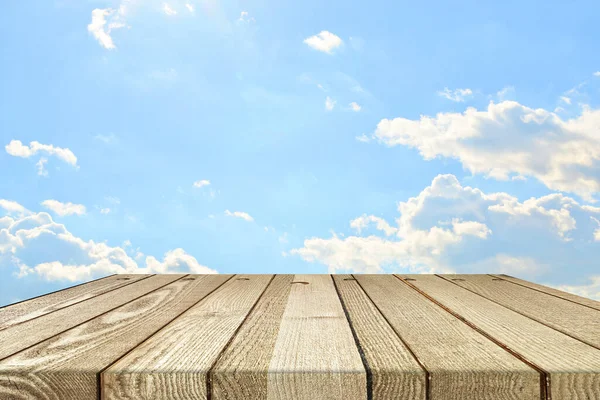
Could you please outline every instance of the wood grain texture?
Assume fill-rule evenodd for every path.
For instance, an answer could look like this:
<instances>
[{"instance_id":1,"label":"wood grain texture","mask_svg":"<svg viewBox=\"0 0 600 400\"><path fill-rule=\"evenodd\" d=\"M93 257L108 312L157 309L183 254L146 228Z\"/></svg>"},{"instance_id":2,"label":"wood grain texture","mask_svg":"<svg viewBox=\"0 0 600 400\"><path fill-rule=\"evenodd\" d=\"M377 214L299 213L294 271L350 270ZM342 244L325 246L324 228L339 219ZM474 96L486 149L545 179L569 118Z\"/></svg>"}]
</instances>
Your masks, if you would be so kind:
<instances>
[{"instance_id":1,"label":"wood grain texture","mask_svg":"<svg viewBox=\"0 0 600 400\"><path fill-rule=\"evenodd\" d=\"M190 309L121 359L102 372L102 389L103 399L111 400L124 399L153 399L160 400L207 399L206 375L217 358L251 310L272 279L273 275L240 275L225 284L201 302Z\"/></svg>"},{"instance_id":2,"label":"wood grain texture","mask_svg":"<svg viewBox=\"0 0 600 400\"><path fill-rule=\"evenodd\" d=\"M600 302L573 294L538 284L513 277L506 275L491 275L496 278L503 279L516 284L531 288L531 289L543 292L554 296L592 308L600 311Z\"/></svg>"},{"instance_id":3,"label":"wood grain texture","mask_svg":"<svg viewBox=\"0 0 600 400\"><path fill-rule=\"evenodd\" d=\"M340 295L372 376L372 395L375 400L395 399L400 400L426 400L426 373L396 333L364 292L352 275L334 275L334 279Z\"/></svg>"},{"instance_id":4,"label":"wood grain texture","mask_svg":"<svg viewBox=\"0 0 600 400\"><path fill-rule=\"evenodd\" d=\"M542 323L600 349L600 312L596 310L541 292L534 290L486 275L445 275L444 278L451 279L458 285L470 290L541 323Z\"/></svg>"},{"instance_id":5,"label":"wood grain texture","mask_svg":"<svg viewBox=\"0 0 600 400\"><path fill-rule=\"evenodd\" d=\"M211 374L212 384L212 400L257 399L267 399L267 381L269 366L276 343L283 314L287 305L289 294L292 288L293 275L277 275L267 289L230 344L221 355L214 367Z\"/></svg>"},{"instance_id":6,"label":"wood grain texture","mask_svg":"<svg viewBox=\"0 0 600 400\"><path fill-rule=\"evenodd\" d=\"M291 290L281 323L272 358L269 365L267 399L272 400L294 399L301 400L325 399L365 400L367 395L366 372L331 277L327 275L295 275Z\"/></svg>"},{"instance_id":7,"label":"wood grain texture","mask_svg":"<svg viewBox=\"0 0 600 400\"><path fill-rule=\"evenodd\" d=\"M540 400L540 377L539 373L463 323L398 279L389 275L355 275L357 281L381 311L397 333L401 336L429 372L431 377L430 388L430 400L479 400L483 399L496 400L521 399Z\"/></svg>"},{"instance_id":8,"label":"wood grain texture","mask_svg":"<svg viewBox=\"0 0 600 400\"><path fill-rule=\"evenodd\" d=\"M73 328L6 359L0 361L0 399L88 400L95 400L98 394L97 375L105 368L135 347L169 322L177 315L188 309L230 278L230 275L203 275L179 279L138 299Z\"/></svg>"},{"instance_id":9,"label":"wood grain texture","mask_svg":"<svg viewBox=\"0 0 600 400\"><path fill-rule=\"evenodd\" d=\"M27 300L0 308L0 331L9 327L41 316L102 294L145 278L151 275L142 275L124 274L122 275L114 275L73 287L42 296Z\"/></svg>"},{"instance_id":10,"label":"wood grain texture","mask_svg":"<svg viewBox=\"0 0 600 400\"><path fill-rule=\"evenodd\" d=\"M0 331L0 343L4 343L0 348L0 360L67 330L112 309L120 306L138 297L150 292L179 278L181 276L169 275L156 275L151 277L86 300L73 305L11 327ZM18 337L20 340L11 340Z\"/></svg>"},{"instance_id":11,"label":"wood grain texture","mask_svg":"<svg viewBox=\"0 0 600 400\"><path fill-rule=\"evenodd\" d=\"M441 277L428 275L401 275L404 278L416 279L410 282L436 300L528 360L549 373L551 381L551 398L555 400L580 399L595 400L600 399L600 351L592 347L493 302L479 295L473 293Z\"/></svg>"}]
</instances>

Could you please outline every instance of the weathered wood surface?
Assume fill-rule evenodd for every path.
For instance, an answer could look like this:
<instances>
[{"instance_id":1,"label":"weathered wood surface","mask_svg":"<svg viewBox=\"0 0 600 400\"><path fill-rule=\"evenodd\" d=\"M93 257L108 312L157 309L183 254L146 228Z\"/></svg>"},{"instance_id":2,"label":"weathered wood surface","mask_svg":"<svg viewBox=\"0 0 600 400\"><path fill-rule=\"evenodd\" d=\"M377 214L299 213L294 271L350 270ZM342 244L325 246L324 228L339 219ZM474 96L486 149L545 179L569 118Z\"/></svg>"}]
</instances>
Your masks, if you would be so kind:
<instances>
[{"instance_id":1,"label":"weathered wood surface","mask_svg":"<svg viewBox=\"0 0 600 400\"><path fill-rule=\"evenodd\" d=\"M539 373L445 311L392 275L355 275L356 279L399 335L401 336L430 374L430 394L432 399L491 399L504 400L517 398L536 400L540 398Z\"/></svg>"},{"instance_id":2,"label":"weathered wood surface","mask_svg":"<svg viewBox=\"0 0 600 400\"><path fill-rule=\"evenodd\" d=\"M545 372L549 384L547 389L551 398L557 400L578 398L585 399L600 399L600 350L595 348L531 319L458 286L451 280L460 278L432 276L404 275L401 277L415 279L409 283L418 288L447 308L493 338L500 344Z\"/></svg>"},{"instance_id":3,"label":"weathered wood surface","mask_svg":"<svg viewBox=\"0 0 600 400\"><path fill-rule=\"evenodd\" d=\"M600 303L512 277L501 275L116 275L0 308L0 399L161 399L204 399L217 400L248 399L323 399L476 400L483 399L600 400Z\"/></svg>"},{"instance_id":4,"label":"weathered wood surface","mask_svg":"<svg viewBox=\"0 0 600 400\"><path fill-rule=\"evenodd\" d=\"M515 285L508 281L485 275L454 275L445 277L451 279L456 284L510 309L577 339L583 342L600 349L600 318L598 310L587 308L551 295L531 290L525 286Z\"/></svg>"}]
</instances>

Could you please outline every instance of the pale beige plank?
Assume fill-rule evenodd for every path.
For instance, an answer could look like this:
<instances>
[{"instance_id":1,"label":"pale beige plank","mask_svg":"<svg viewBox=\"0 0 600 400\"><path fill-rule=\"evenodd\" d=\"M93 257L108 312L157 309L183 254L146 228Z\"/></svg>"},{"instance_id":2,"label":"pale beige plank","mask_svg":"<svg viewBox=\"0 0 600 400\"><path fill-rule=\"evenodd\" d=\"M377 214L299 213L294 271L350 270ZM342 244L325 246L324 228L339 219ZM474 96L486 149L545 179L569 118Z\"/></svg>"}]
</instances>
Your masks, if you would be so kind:
<instances>
[{"instance_id":1,"label":"pale beige plank","mask_svg":"<svg viewBox=\"0 0 600 400\"><path fill-rule=\"evenodd\" d=\"M341 299L344 305L372 377L372 398L383 400L425 400L427 375L423 367L419 364L399 337L365 293L352 275L335 275L334 279Z\"/></svg>"},{"instance_id":2,"label":"pale beige plank","mask_svg":"<svg viewBox=\"0 0 600 400\"><path fill-rule=\"evenodd\" d=\"M430 400L470 400L491 399L500 400L517 399L540 400L540 373L519 360L393 276L387 275L354 275L358 282L378 307L396 331L414 352L416 356L430 373Z\"/></svg>"},{"instance_id":3,"label":"pale beige plank","mask_svg":"<svg viewBox=\"0 0 600 400\"><path fill-rule=\"evenodd\" d=\"M600 349L600 315L599 311L540 292L487 275L445 275L445 279L450 279L460 286L466 288L521 314L576 338Z\"/></svg>"},{"instance_id":4,"label":"pale beige plank","mask_svg":"<svg viewBox=\"0 0 600 400\"><path fill-rule=\"evenodd\" d=\"M0 361L0 398L63 400L96 400L99 389L97 385L97 374L109 365L146 339L178 315L191 307L231 277L227 275L194 275L185 277L81 325L80 325L8 358Z\"/></svg>"},{"instance_id":5,"label":"pale beige plank","mask_svg":"<svg viewBox=\"0 0 600 400\"><path fill-rule=\"evenodd\" d=\"M300 400L327 399L364 400L367 394L366 373L350 328L330 275L296 275L291 290L281 323L274 351L269 366L267 400L296 399Z\"/></svg>"},{"instance_id":6,"label":"pale beige plank","mask_svg":"<svg viewBox=\"0 0 600 400\"><path fill-rule=\"evenodd\" d=\"M102 390L103 398L108 400L127 399L162 399L167 400L190 399L207 399L206 376L211 367L236 330L240 326L271 280L273 275L238 275L209 296L203 301L190 309L121 359L112 365L102 373Z\"/></svg>"},{"instance_id":7,"label":"pale beige plank","mask_svg":"<svg viewBox=\"0 0 600 400\"><path fill-rule=\"evenodd\" d=\"M577 399L596 400L600 399L600 351L592 347L484 298L440 277L431 275L401 275L415 280L409 282L430 296L503 344L510 349L549 373L551 382L551 398L555 400Z\"/></svg>"},{"instance_id":8,"label":"pale beige plank","mask_svg":"<svg viewBox=\"0 0 600 400\"><path fill-rule=\"evenodd\" d=\"M132 300L180 278L178 275L156 275L148 278L89 299L59 310L25 322L0 331L0 360L84 322L112 309L120 306Z\"/></svg>"},{"instance_id":9,"label":"pale beige plank","mask_svg":"<svg viewBox=\"0 0 600 400\"><path fill-rule=\"evenodd\" d=\"M148 277L149 275L143 275L126 274L122 275L114 275L38 297L18 303L0 308L0 330L5 329L13 325L27 321L66 307L110 291Z\"/></svg>"},{"instance_id":10,"label":"pale beige plank","mask_svg":"<svg viewBox=\"0 0 600 400\"><path fill-rule=\"evenodd\" d=\"M497 278L506 280L515 284L521 285L529 288L535 290L539 291L573 302L595 309L600 311L600 302L590 299L542 285L520 279L511 276L505 275L491 275Z\"/></svg>"},{"instance_id":11,"label":"pale beige plank","mask_svg":"<svg viewBox=\"0 0 600 400\"><path fill-rule=\"evenodd\" d=\"M292 287L293 275L277 275L267 289L230 344L222 354L212 370L212 400L255 399L266 399L267 393L267 380L269 364L272 357L279 331L281 320L287 304L290 291Z\"/></svg>"}]
</instances>

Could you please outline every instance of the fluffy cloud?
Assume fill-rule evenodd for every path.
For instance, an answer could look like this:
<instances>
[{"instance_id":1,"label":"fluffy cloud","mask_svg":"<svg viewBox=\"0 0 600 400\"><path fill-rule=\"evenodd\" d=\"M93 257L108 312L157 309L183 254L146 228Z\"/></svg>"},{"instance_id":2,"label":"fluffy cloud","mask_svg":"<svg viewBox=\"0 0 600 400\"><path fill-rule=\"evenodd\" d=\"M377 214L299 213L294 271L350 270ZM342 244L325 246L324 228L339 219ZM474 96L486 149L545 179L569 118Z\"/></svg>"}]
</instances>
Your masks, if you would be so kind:
<instances>
[{"instance_id":1,"label":"fluffy cloud","mask_svg":"<svg viewBox=\"0 0 600 400\"><path fill-rule=\"evenodd\" d=\"M254 221L253 217L248 214L249 213L237 211L233 212L226 210L225 213L226 216L234 217L243 219L249 222L250 222Z\"/></svg>"},{"instance_id":2,"label":"fluffy cloud","mask_svg":"<svg viewBox=\"0 0 600 400\"><path fill-rule=\"evenodd\" d=\"M587 108L576 118L564 120L556 114L542 109L532 109L513 101L506 101L496 104L491 102L486 110L480 111L470 107L463 113L440 113L434 117L424 116L417 120L402 118L384 119L379 122L374 137L388 146L404 145L417 149L426 160L442 157L455 158L473 174L483 174L494 179L509 180L513 174L534 177L551 189L578 194L588 201L593 201L593 196L600 191L600 111Z\"/></svg>"},{"instance_id":3,"label":"fluffy cloud","mask_svg":"<svg viewBox=\"0 0 600 400\"><path fill-rule=\"evenodd\" d=\"M438 95L452 101L457 102L464 102L466 97L470 97L473 93L471 89L465 88L467 89L459 89L451 90L445 87L444 90L438 92Z\"/></svg>"},{"instance_id":4,"label":"fluffy cloud","mask_svg":"<svg viewBox=\"0 0 600 400\"><path fill-rule=\"evenodd\" d=\"M185 5L189 12L193 14L195 11L195 9L193 5L188 3L185 4Z\"/></svg>"},{"instance_id":5,"label":"fluffy cloud","mask_svg":"<svg viewBox=\"0 0 600 400\"><path fill-rule=\"evenodd\" d=\"M161 262L152 256L146 256L145 265L139 265L135 258L129 255L127 250L121 247L112 247L105 243L99 243L91 240L87 241L75 236L62 224L56 223L48 213L23 213L17 218L3 216L0 220L0 265L17 267L17 276L37 275L49 280L63 280L72 281L89 280L102 275L117 273L170 273L181 272L204 273L215 273L217 272L199 264L195 258L181 249L176 249L166 252ZM11 205L7 208L20 213L24 208ZM6 205L6 200L0 200L0 204Z\"/></svg>"},{"instance_id":6,"label":"fluffy cloud","mask_svg":"<svg viewBox=\"0 0 600 400\"><path fill-rule=\"evenodd\" d=\"M52 211L56 214L60 216L79 215L84 215L86 212L86 208L84 205L71 203L72 202L64 203L60 202L56 200L50 199L42 202L41 205L46 208Z\"/></svg>"},{"instance_id":7,"label":"fluffy cloud","mask_svg":"<svg viewBox=\"0 0 600 400\"><path fill-rule=\"evenodd\" d=\"M5 146L5 149L8 154L16 157L29 158L39 153L44 153L50 156L55 156L65 162L73 166L77 167L77 158L71 150L67 148L62 148L51 145L42 144L36 141L32 141L29 146L25 145L19 140L11 140L11 142ZM47 160L42 161L42 171L43 169L43 165ZM38 171L40 167L38 164Z\"/></svg>"},{"instance_id":8,"label":"fluffy cloud","mask_svg":"<svg viewBox=\"0 0 600 400\"><path fill-rule=\"evenodd\" d=\"M420 273L424 272L505 273L531 277L541 274L557 281L566 282L569 276L568 269L577 264L580 272L584 274L597 268L592 261L600 249L600 244L594 240L598 225L594 219L600 218L600 208L581 204L571 198L558 193L522 201L506 193L485 193L478 189L464 186L452 175L439 175L420 194L398 204L399 216L393 224L382 218L366 214L351 221L349 226L358 234L345 236L335 233L329 238L307 238L303 247L289 251L307 261L325 264L331 273L346 271L361 273L404 272Z\"/></svg>"},{"instance_id":9,"label":"fluffy cloud","mask_svg":"<svg viewBox=\"0 0 600 400\"><path fill-rule=\"evenodd\" d=\"M330 54L332 54L333 50L341 46L343 42L341 38L334 34L328 31L321 31L321 32L304 40L304 43L316 50Z\"/></svg>"},{"instance_id":10,"label":"fluffy cloud","mask_svg":"<svg viewBox=\"0 0 600 400\"><path fill-rule=\"evenodd\" d=\"M116 47L110 33L114 30L126 27L125 20L127 5L131 0L123 0L117 10L109 8L105 9L94 9L92 12L92 21L87 25L88 32L90 32L103 48L111 50L116 48Z\"/></svg>"},{"instance_id":11,"label":"fluffy cloud","mask_svg":"<svg viewBox=\"0 0 600 400\"><path fill-rule=\"evenodd\" d=\"M325 104L325 108L327 111L331 111L334 109L336 102L336 101L331 98L328 95L326 98Z\"/></svg>"},{"instance_id":12,"label":"fluffy cloud","mask_svg":"<svg viewBox=\"0 0 600 400\"><path fill-rule=\"evenodd\" d=\"M14 201L4 199L0 199L0 208L2 208L5 212L7 214L11 215L15 214L19 214L20 215L29 213L27 209L18 203Z\"/></svg>"}]
</instances>

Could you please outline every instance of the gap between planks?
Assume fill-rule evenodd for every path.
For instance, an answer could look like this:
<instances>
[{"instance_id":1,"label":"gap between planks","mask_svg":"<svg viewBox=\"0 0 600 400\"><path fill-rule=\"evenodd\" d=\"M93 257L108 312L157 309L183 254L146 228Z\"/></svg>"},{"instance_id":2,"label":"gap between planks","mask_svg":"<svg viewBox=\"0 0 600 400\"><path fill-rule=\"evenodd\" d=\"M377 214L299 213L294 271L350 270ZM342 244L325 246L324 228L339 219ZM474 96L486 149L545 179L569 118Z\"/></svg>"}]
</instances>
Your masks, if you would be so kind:
<instances>
[{"instance_id":1,"label":"gap between planks","mask_svg":"<svg viewBox=\"0 0 600 400\"><path fill-rule=\"evenodd\" d=\"M236 274L233 274L231 277L220 284L186 309L178 314L143 340L126 352L102 369L96 374L97 378L97 400L104 400L103 387L103 372L134 351L138 347L149 340L154 336L164 329L178 318L208 297L209 296L228 282L235 278ZM175 282L191 275L188 274L173 282Z\"/></svg>"},{"instance_id":2,"label":"gap between planks","mask_svg":"<svg viewBox=\"0 0 600 400\"><path fill-rule=\"evenodd\" d=\"M459 320L506 351L513 356L526 364L540 373L540 396L541 400L550 400L550 389L551 385L550 378L550 374L543 369L520 354L512 350L506 345L461 316L438 301L419 288L400 276L393 274L394 278L395 277L408 286Z\"/></svg>"},{"instance_id":3,"label":"gap between planks","mask_svg":"<svg viewBox=\"0 0 600 400\"><path fill-rule=\"evenodd\" d=\"M458 284L451 279L449 279L439 274L434 275L444 280L483 298L496 304L511 311L519 314L535 322L545 326L567 336L584 344L594 348L600 351L600 347L594 344L590 343L562 330L556 328L549 324L534 318L526 314L505 305L484 295L465 287ZM576 303L574 303L580 305L582 304Z\"/></svg>"}]
</instances>

